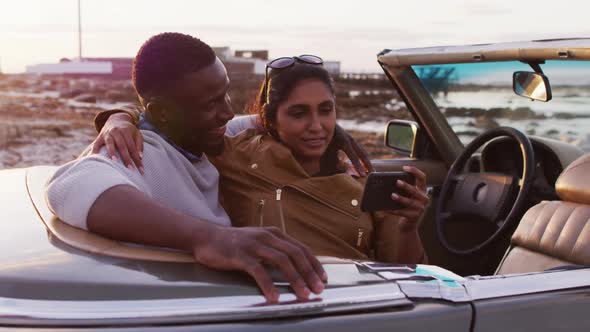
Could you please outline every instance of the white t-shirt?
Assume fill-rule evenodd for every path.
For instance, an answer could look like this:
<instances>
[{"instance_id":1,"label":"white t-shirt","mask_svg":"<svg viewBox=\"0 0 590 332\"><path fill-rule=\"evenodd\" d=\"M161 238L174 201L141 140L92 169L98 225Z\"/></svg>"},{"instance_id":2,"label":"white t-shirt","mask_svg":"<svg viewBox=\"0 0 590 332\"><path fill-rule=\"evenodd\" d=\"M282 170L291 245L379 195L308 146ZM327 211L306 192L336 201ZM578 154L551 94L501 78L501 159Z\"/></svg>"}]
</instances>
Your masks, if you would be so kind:
<instances>
[{"instance_id":1,"label":"white t-shirt","mask_svg":"<svg viewBox=\"0 0 590 332\"><path fill-rule=\"evenodd\" d=\"M73 226L87 230L87 217L90 209L98 197L105 191L117 185L127 185L132 186L162 204L198 219L228 226L231 224L228 216L219 203L219 173L204 154L200 161L191 163L177 150L169 144L155 132L141 130L144 140L143 163L145 174L141 175L136 169L131 170L125 167L119 156L116 162L107 157L106 148L102 149L99 154L90 154L90 147L79 158L61 166L46 184L46 199L49 207L61 220ZM256 127L255 116L234 117L226 126L226 135L234 136L246 129Z\"/></svg>"}]
</instances>

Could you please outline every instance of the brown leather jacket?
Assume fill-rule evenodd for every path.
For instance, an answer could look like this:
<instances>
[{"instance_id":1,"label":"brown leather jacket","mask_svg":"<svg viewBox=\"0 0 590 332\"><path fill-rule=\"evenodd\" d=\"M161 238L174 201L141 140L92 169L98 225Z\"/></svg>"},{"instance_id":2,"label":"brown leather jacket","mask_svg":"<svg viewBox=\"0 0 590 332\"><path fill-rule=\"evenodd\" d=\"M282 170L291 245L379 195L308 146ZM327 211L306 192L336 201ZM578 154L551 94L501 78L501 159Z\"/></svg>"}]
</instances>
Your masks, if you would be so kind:
<instances>
[{"instance_id":1,"label":"brown leather jacket","mask_svg":"<svg viewBox=\"0 0 590 332\"><path fill-rule=\"evenodd\" d=\"M295 159L288 148L268 135L256 135L255 130L249 130L235 137L226 139L226 149L221 156L209 158L220 171L220 188L221 202L235 226L274 226L310 247L315 254L356 259L371 259L395 262L398 255L395 251L396 236L400 234L397 229L397 217L384 214L375 214L363 213L360 209L360 202L364 185L364 179L358 179L346 174L316 177L309 176Z\"/></svg>"},{"instance_id":2,"label":"brown leather jacket","mask_svg":"<svg viewBox=\"0 0 590 332\"><path fill-rule=\"evenodd\" d=\"M316 177L309 176L294 158L289 149L268 135L257 135L254 130L249 130L235 137L226 137L225 151L219 156L209 158L220 171L220 201L230 217L233 226L274 226L311 248L315 255L330 256L363 260L368 259L389 262L398 262L399 253L396 244L402 233L398 230L399 217L381 213L363 213L360 209L360 205L365 179L344 174ZM102 112L94 119L97 130L101 129L109 115L122 111L129 113L136 122L140 111L132 107Z\"/></svg>"}]
</instances>

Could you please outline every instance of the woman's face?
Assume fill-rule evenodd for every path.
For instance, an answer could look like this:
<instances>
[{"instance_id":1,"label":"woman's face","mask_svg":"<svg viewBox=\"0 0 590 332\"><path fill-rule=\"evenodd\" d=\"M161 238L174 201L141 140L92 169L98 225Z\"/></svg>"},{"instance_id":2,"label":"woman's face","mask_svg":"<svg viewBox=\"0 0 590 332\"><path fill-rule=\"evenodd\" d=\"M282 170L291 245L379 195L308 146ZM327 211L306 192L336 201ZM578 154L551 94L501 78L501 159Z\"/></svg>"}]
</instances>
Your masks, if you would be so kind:
<instances>
[{"instance_id":1,"label":"woman's face","mask_svg":"<svg viewBox=\"0 0 590 332\"><path fill-rule=\"evenodd\" d=\"M327 85L323 81L313 79L299 81L291 92L287 99L278 105L275 127L277 133L282 143L289 147L296 158L300 160L313 161L320 158L326 150L333 137L336 120L335 103L334 96Z\"/></svg>"}]
</instances>

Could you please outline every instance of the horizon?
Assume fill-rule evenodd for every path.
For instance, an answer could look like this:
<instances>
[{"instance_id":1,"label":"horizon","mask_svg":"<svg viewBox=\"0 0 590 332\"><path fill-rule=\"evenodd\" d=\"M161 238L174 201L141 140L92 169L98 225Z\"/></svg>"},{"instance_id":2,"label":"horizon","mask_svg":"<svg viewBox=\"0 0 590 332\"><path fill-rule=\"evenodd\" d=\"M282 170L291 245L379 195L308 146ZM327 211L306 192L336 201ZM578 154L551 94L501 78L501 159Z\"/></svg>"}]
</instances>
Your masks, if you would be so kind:
<instances>
[{"instance_id":1,"label":"horizon","mask_svg":"<svg viewBox=\"0 0 590 332\"><path fill-rule=\"evenodd\" d=\"M207 3L204 11L202 2L182 0L169 0L164 7L155 0L99 1L81 0L83 42L83 57L133 57L143 42L152 35L166 31L187 33L200 38L212 46L228 46L233 49L269 49L270 58L307 53L316 54L327 60L340 61L344 72L380 72L375 55L386 47L390 49L447 45L456 45L554 38L590 36L590 27L581 27L590 8L586 2L577 0L556 8L535 6L536 1L524 0L517 3L502 1L496 2L449 0L435 2L421 1L406 3L378 0L367 1L361 7L355 1L323 2L304 0L288 6L274 6L273 2L265 0L239 1L235 0ZM3 2L0 14L0 70L5 73L22 73L27 65L43 63L56 63L62 58L76 58L78 54L77 0L21 0Z\"/></svg>"}]
</instances>

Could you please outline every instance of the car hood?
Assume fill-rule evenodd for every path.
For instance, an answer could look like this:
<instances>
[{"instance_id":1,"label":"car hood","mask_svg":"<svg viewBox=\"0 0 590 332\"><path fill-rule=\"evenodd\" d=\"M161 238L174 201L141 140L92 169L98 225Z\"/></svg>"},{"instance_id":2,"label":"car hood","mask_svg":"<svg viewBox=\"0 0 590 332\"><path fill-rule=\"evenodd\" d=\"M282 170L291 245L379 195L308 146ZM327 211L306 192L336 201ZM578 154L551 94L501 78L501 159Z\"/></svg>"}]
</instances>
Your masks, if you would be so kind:
<instances>
[{"instance_id":1,"label":"car hood","mask_svg":"<svg viewBox=\"0 0 590 332\"><path fill-rule=\"evenodd\" d=\"M4 184L0 192L5 202L1 217L0 232L4 238L0 243L0 296L36 299L75 300L97 300L179 298L206 297L232 295L260 295L258 289L247 275L236 272L231 273L214 271L192 262L171 262L124 258L93 254L66 244L48 231L35 205L40 203L37 197L34 205L29 191L40 189L28 187L26 181L27 173L47 173L55 167L34 167L36 168L0 171L0 182ZM326 266L333 276L331 284L335 286L353 285L382 280L374 276L359 273L353 261L332 259Z\"/></svg>"},{"instance_id":2,"label":"car hood","mask_svg":"<svg viewBox=\"0 0 590 332\"><path fill-rule=\"evenodd\" d=\"M19 169L0 172L0 181L3 185L0 194L4 203L1 215L0 232L4 238L0 242L0 296L32 298L72 300L93 299L139 299L202 296L213 294L257 294L257 290L243 276L234 276L209 270L195 264L169 263L126 259L106 256L93 255L65 244L49 233L33 205L27 190L25 179L27 170Z\"/></svg>"},{"instance_id":3,"label":"car hood","mask_svg":"<svg viewBox=\"0 0 590 332\"><path fill-rule=\"evenodd\" d=\"M166 262L97 255L69 246L52 235L46 228L31 200L25 178L28 170L19 169L0 172L0 193L4 203L0 215L0 314L0 325L57 326L135 325L140 324L209 322L253 320L281 317L294 317L374 310L404 310L415 305L410 299L439 299L461 304L486 299L583 287L588 287L588 269L505 276L479 277L464 279L436 266L416 266L413 280L402 280L397 272L400 267L389 267L387 272L379 265L334 259L323 263L330 279L325 291L308 302L299 303L284 285L277 284L282 293L279 305L267 305L254 283L245 275L235 272L216 272L191 262ZM428 267L426 275L418 273Z\"/></svg>"},{"instance_id":4,"label":"car hood","mask_svg":"<svg viewBox=\"0 0 590 332\"><path fill-rule=\"evenodd\" d=\"M372 308L412 305L395 283L384 283L382 279L372 274L361 273L352 261L340 261L325 266L331 282L321 296L306 304L297 303L287 287L279 285L281 292L281 306L264 306L264 299L251 279L242 273L213 271L191 262L168 262L123 258L92 254L68 245L49 233L32 202L26 186L26 173L36 169L16 169L0 172L0 194L4 203L0 216L0 251L0 317L0 321L18 324L75 324L90 325L121 322L210 321L233 319L256 319L280 315L287 316L357 310ZM105 307L105 300L111 305Z\"/></svg>"}]
</instances>

